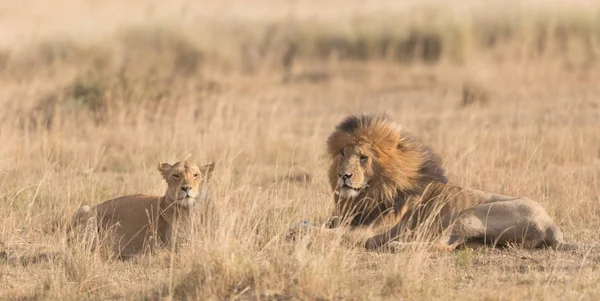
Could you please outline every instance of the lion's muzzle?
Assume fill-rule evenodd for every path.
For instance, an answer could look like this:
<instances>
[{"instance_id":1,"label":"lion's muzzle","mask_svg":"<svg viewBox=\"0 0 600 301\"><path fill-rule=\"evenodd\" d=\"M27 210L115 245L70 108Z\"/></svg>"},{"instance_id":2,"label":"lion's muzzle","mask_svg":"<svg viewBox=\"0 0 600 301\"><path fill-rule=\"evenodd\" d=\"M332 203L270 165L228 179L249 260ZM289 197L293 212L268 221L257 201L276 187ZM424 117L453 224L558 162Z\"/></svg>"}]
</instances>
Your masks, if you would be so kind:
<instances>
[{"instance_id":1,"label":"lion's muzzle","mask_svg":"<svg viewBox=\"0 0 600 301\"><path fill-rule=\"evenodd\" d=\"M358 185L357 185L351 181L353 176L349 175L346 174L341 176L338 179L338 186L340 187L339 192L340 190L340 196L343 198L352 198L357 197L364 188L368 187L368 183L362 183Z\"/></svg>"}]
</instances>

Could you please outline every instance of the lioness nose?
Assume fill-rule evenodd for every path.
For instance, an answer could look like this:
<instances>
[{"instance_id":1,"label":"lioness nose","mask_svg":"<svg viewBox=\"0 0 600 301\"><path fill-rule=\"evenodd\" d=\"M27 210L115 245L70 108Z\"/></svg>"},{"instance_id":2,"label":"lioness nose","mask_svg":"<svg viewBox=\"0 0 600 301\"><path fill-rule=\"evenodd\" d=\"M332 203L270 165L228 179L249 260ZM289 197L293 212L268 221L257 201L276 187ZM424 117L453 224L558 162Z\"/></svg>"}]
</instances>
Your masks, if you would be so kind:
<instances>
[{"instance_id":1,"label":"lioness nose","mask_svg":"<svg viewBox=\"0 0 600 301\"><path fill-rule=\"evenodd\" d=\"M185 191L183 192L188 192L191 188L191 186L185 185L183 186L181 186L181 190Z\"/></svg>"},{"instance_id":2,"label":"lioness nose","mask_svg":"<svg viewBox=\"0 0 600 301\"><path fill-rule=\"evenodd\" d=\"M345 180L348 179L352 177L352 174L344 174L342 175L338 175L343 179L341 180Z\"/></svg>"}]
</instances>

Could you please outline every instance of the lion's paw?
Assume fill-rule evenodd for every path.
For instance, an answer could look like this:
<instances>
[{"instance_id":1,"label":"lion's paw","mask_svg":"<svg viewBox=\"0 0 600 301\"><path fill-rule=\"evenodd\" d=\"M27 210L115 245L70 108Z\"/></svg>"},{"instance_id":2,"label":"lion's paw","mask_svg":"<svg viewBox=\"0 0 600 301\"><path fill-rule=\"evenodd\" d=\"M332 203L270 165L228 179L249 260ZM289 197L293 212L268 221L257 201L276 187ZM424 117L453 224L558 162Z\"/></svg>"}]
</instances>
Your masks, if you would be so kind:
<instances>
[{"instance_id":1,"label":"lion's paw","mask_svg":"<svg viewBox=\"0 0 600 301\"><path fill-rule=\"evenodd\" d=\"M285 237L287 241L293 241L300 236L300 233L303 232L308 229L313 227L313 225L307 220L303 220L293 225L287 232Z\"/></svg>"}]
</instances>

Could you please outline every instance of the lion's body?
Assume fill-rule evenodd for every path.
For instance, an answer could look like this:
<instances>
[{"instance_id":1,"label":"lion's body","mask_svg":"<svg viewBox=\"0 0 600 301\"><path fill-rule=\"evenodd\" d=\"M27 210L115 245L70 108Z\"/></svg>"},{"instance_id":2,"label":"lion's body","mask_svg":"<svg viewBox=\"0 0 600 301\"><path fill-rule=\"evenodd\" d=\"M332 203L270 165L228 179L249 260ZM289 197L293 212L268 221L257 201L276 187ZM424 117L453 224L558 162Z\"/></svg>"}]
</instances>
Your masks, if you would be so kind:
<instances>
[{"instance_id":1,"label":"lion's body","mask_svg":"<svg viewBox=\"0 0 600 301\"><path fill-rule=\"evenodd\" d=\"M510 244L521 245L528 248L534 248L547 246L557 248L562 242L562 232L539 203L527 198L510 196L463 188L448 184L432 183L420 197L415 196L407 201L398 223L387 232L367 239L365 246L370 249L381 247L391 240L409 231L415 232L428 238L438 237L439 246L451 249L463 244L467 244L471 246L482 245L502 246Z\"/></svg>"},{"instance_id":2,"label":"lion's body","mask_svg":"<svg viewBox=\"0 0 600 301\"><path fill-rule=\"evenodd\" d=\"M152 247L157 243L170 246L177 240L179 242L188 235L191 228L191 222L190 207L202 193L199 187L202 181L201 172L207 180L215 165L209 165L201 168L195 165L184 162L179 162L171 166L165 162L158 166L168 184L168 189L164 196L152 196L139 194L120 197L106 201L93 207L87 206L81 206L72 219L72 227L80 227L84 224L101 237L93 243L108 245L118 257L128 257Z\"/></svg>"},{"instance_id":3,"label":"lion's body","mask_svg":"<svg viewBox=\"0 0 600 301\"><path fill-rule=\"evenodd\" d=\"M336 131L328 138L328 150L333 162L329 170L330 183L334 193L335 209L334 216L328 224L330 228L342 225L367 226L377 223L385 215L395 215L399 221L391 230L365 240L366 248L377 248L408 232L436 236L441 244L450 249L464 243L476 243L504 245L511 243L520 244L526 247L559 246L562 242L562 233L540 204L527 198L508 196L459 187L449 184L439 158L431 149L398 128L384 116L362 116L350 116L336 127Z\"/></svg>"}]
</instances>

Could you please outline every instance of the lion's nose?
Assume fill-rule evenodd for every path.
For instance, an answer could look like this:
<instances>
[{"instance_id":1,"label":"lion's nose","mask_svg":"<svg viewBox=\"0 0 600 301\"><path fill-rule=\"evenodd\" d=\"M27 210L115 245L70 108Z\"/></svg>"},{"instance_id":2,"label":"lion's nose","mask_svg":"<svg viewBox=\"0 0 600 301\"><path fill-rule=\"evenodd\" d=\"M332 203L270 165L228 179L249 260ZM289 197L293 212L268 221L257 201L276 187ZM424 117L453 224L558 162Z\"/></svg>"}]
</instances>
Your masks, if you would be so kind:
<instances>
[{"instance_id":1,"label":"lion's nose","mask_svg":"<svg viewBox=\"0 0 600 301\"><path fill-rule=\"evenodd\" d=\"M191 186L186 185L182 185L184 186L181 186L181 190L185 191L183 192L189 192L187 191L191 190Z\"/></svg>"},{"instance_id":2,"label":"lion's nose","mask_svg":"<svg viewBox=\"0 0 600 301\"><path fill-rule=\"evenodd\" d=\"M345 180L348 179L352 177L352 174L339 174L339 176L343 179L341 180Z\"/></svg>"}]
</instances>

